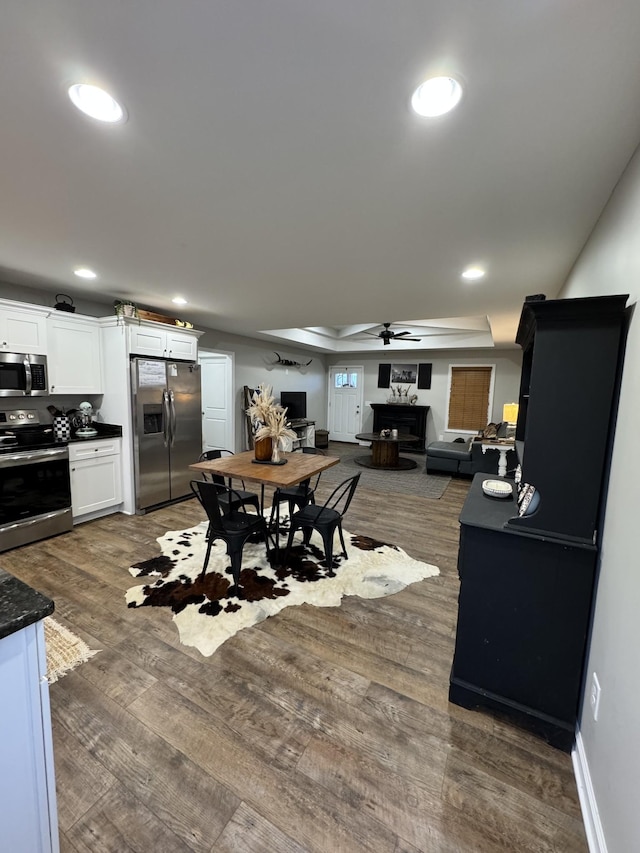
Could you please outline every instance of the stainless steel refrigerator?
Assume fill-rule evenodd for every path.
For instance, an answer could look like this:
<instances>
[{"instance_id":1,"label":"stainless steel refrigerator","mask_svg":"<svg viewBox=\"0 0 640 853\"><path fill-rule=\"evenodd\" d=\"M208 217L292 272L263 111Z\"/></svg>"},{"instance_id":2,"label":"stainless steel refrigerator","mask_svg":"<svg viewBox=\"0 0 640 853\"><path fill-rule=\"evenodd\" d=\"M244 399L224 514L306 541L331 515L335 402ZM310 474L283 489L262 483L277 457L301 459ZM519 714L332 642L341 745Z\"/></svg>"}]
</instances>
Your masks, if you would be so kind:
<instances>
[{"instance_id":1,"label":"stainless steel refrigerator","mask_svg":"<svg viewBox=\"0 0 640 853\"><path fill-rule=\"evenodd\" d=\"M142 512L151 507L191 496L190 481L194 476L187 466L197 461L202 451L201 383L200 364L139 357L131 359L131 378L133 419L136 502L136 512Z\"/></svg>"}]
</instances>

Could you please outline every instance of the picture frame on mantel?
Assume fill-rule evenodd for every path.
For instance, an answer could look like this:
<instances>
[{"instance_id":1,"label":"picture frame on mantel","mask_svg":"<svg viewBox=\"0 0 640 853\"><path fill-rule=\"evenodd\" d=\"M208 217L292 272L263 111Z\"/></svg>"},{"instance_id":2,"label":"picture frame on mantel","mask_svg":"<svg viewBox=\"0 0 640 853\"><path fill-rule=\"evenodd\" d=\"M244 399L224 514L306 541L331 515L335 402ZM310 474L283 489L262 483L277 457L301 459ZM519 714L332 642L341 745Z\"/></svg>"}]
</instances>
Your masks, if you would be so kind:
<instances>
[{"instance_id":1,"label":"picture frame on mantel","mask_svg":"<svg viewBox=\"0 0 640 853\"><path fill-rule=\"evenodd\" d=\"M399 365L388 363L380 363L378 369L378 388L389 388L392 382L416 382L415 375L413 380L397 380L392 375L393 369ZM417 388L426 390L431 388L432 371L432 363L421 363L417 365ZM415 365L409 365L409 367L416 367ZM406 368L406 365L401 366Z\"/></svg>"}]
</instances>

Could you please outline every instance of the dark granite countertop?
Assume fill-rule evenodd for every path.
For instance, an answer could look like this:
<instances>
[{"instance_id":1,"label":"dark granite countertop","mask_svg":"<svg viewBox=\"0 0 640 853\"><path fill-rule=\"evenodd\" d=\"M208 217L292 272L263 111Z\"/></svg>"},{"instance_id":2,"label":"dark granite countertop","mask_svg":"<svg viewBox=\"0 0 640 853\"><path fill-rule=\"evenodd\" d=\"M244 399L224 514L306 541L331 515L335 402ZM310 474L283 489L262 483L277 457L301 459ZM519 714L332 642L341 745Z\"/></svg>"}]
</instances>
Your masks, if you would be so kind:
<instances>
[{"instance_id":1,"label":"dark granite countertop","mask_svg":"<svg viewBox=\"0 0 640 853\"><path fill-rule=\"evenodd\" d=\"M94 436L77 436L74 431L69 441L71 443L82 442L113 438L122 436L122 426L103 423L101 422L93 422L91 426L97 430L97 434Z\"/></svg>"},{"instance_id":2,"label":"dark granite countertop","mask_svg":"<svg viewBox=\"0 0 640 853\"><path fill-rule=\"evenodd\" d=\"M49 598L33 589L4 570L0 568L0 639L10 635L40 620L54 611L54 602Z\"/></svg>"}]
</instances>

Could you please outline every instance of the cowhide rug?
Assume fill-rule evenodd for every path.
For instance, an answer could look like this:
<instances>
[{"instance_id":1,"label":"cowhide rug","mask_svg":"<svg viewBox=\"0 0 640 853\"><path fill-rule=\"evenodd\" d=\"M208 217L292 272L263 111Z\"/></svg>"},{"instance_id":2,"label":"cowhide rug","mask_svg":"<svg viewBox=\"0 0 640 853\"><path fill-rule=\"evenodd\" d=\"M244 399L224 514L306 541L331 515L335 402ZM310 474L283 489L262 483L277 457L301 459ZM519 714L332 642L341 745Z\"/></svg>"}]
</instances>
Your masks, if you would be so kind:
<instances>
[{"instance_id":1,"label":"cowhide rug","mask_svg":"<svg viewBox=\"0 0 640 853\"><path fill-rule=\"evenodd\" d=\"M219 540L214 543L205 577L199 578L205 554L207 523L185 530L168 532L157 540L161 548L161 555L134 565L128 570L136 577L157 579L129 589L126 594L127 605L132 608L146 606L171 608L183 644L196 648L207 657L239 630L256 624L286 607L306 603L316 606L338 607L344 594L372 598L390 595L417 581L440 574L437 567L413 559L396 546L343 531L349 557L343 559L336 535L333 568L327 569L320 539L314 531L309 545L295 544L291 551L287 567L271 567L267 561L264 543L247 542L244 547L240 590L234 586L225 544Z\"/></svg>"}]
</instances>

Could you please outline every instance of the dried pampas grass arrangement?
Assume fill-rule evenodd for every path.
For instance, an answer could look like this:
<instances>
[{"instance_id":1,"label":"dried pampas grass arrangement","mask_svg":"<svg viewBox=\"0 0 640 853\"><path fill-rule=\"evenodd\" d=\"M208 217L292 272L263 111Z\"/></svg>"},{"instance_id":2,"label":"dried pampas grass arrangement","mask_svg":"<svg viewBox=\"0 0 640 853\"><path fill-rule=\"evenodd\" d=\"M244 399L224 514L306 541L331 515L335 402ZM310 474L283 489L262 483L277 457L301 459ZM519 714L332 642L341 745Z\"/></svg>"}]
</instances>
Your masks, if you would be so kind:
<instances>
[{"instance_id":1,"label":"dried pampas grass arrangement","mask_svg":"<svg viewBox=\"0 0 640 853\"><path fill-rule=\"evenodd\" d=\"M279 456L279 450L284 448L284 440L289 439L293 440L297 438L297 434L289 428L289 423L286 416L287 410L275 402L272 391L272 385L260 384L251 399L251 404L247 409L254 431L254 439L258 441L265 438L271 438L273 442L273 461L277 461Z\"/></svg>"}]
</instances>

